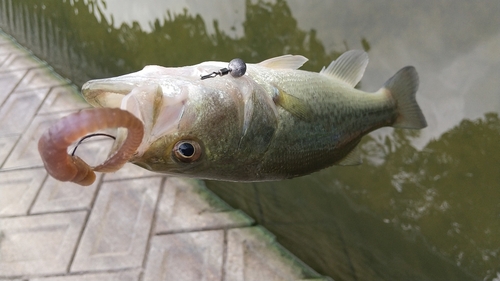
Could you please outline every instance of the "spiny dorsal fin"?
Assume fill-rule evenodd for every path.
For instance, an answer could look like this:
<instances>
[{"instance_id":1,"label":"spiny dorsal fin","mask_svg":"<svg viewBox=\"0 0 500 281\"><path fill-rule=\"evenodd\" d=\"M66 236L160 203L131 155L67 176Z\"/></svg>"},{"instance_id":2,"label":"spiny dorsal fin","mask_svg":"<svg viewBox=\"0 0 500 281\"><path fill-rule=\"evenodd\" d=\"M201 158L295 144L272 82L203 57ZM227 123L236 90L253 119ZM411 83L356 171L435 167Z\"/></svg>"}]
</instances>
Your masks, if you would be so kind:
<instances>
[{"instance_id":1,"label":"spiny dorsal fin","mask_svg":"<svg viewBox=\"0 0 500 281\"><path fill-rule=\"evenodd\" d=\"M349 166L358 165L362 163L361 155L361 151L359 147L357 146L342 159L334 165L345 166Z\"/></svg>"},{"instance_id":2,"label":"spiny dorsal fin","mask_svg":"<svg viewBox=\"0 0 500 281\"><path fill-rule=\"evenodd\" d=\"M309 60L305 57L300 55L284 55L265 60L259 63L259 65L270 68L277 69L297 69L301 67L304 63L308 61Z\"/></svg>"},{"instance_id":3,"label":"spiny dorsal fin","mask_svg":"<svg viewBox=\"0 0 500 281\"><path fill-rule=\"evenodd\" d=\"M352 50L344 53L334 61L326 68L323 68L320 72L321 74L334 77L344 82L353 87L360 81L364 73L366 67L368 63L368 56L366 52L358 50Z\"/></svg>"}]
</instances>

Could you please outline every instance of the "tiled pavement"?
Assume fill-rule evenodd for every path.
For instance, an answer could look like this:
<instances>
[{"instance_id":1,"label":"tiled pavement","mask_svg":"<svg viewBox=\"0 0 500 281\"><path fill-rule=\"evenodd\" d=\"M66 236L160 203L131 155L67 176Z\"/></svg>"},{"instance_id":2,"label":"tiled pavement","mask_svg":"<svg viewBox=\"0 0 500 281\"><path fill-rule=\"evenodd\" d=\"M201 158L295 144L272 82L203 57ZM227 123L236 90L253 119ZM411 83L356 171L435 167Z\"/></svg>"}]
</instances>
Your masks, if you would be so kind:
<instances>
[{"instance_id":1,"label":"tiled pavement","mask_svg":"<svg viewBox=\"0 0 500 281\"><path fill-rule=\"evenodd\" d=\"M86 187L56 181L47 175L38 154L36 143L41 134L51 123L65 115L88 106L78 95L78 90L65 80L53 73L48 65L36 59L23 49L18 47L0 32L0 280L66 281L73 280L303 280L331 280L317 274L276 243L272 235L239 210L234 210L208 190L201 181L160 176L129 164L115 174L99 175L95 184ZM110 143L104 139L86 143L78 152L84 158L104 154Z\"/></svg>"}]
</instances>

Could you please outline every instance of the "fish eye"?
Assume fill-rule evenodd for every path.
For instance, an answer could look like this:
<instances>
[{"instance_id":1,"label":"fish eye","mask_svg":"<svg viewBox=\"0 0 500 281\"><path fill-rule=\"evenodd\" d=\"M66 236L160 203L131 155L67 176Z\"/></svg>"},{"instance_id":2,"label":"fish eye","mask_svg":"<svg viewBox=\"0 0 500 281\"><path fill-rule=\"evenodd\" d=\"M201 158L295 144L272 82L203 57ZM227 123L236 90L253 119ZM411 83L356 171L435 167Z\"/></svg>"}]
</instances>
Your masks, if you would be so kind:
<instances>
[{"instance_id":1,"label":"fish eye","mask_svg":"<svg viewBox=\"0 0 500 281\"><path fill-rule=\"evenodd\" d=\"M198 142L191 140L179 140L174 146L172 153L175 158L176 159L182 162L186 163L190 163L195 161L198 160L201 155L201 148Z\"/></svg>"}]
</instances>

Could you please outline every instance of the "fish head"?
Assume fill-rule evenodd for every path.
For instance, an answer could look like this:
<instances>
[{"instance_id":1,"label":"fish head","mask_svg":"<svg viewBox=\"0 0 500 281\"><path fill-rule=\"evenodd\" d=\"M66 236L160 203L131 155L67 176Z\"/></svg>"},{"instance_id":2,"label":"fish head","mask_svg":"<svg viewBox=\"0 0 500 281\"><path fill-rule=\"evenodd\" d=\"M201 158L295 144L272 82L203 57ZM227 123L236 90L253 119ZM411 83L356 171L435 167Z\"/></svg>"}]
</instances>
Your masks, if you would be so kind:
<instances>
[{"instance_id":1,"label":"fish head","mask_svg":"<svg viewBox=\"0 0 500 281\"><path fill-rule=\"evenodd\" d=\"M215 63L211 64L206 64L176 68L167 68L156 66L149 66L138 72L113 78L88 81L81 91L89 103L98 107L119 107L132 113L144 123L144 137L134 156L129 161L149 170L168 174L210 179L231 179L232 175L241 174L241 167L251 163L258 163L269 143L268 139L273 135L268 130L263 134L270 137L265 141L259 134L257 144L245 136L248 130L249 107L253 108L252 97L254 92L260 90L259 86L246 77L233 78L229 75L203 80L199 77L222 68L224 64ZM125 138L127 133L125 129L119 129L113 151L117 149Z\"/></svg>"}]
</instances>

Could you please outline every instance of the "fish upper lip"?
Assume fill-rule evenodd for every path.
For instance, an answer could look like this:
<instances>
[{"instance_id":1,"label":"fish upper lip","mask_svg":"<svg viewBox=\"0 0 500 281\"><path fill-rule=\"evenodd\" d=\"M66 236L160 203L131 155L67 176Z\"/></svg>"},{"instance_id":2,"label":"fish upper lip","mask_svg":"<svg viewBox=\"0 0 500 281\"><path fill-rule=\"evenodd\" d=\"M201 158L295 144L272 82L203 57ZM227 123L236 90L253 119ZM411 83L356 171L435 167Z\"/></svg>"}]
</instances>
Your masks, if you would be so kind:
<instances>
[{"instance_id":1,"label":"fish upper lip","mask_svg":"<svg viewBox=\"0 0 500 281\"><path fill-rule=\"evenodd\" d=\"M101 80L91 80L85 83L82 87L82 91L85 95L94 96L103 93L110 93L121 94L125 95L131 92L137 85L130 83L118 81L114 81L106 79Z\"/></svg>"},{"instance_id":2,"label":"fish upper lip","mask_svg":"<svg viewBox=\"0 0 500 281\"><path fill-rule=\"evenodd\" d=\"M85 83L82 87L82 94L86 101L95 107L120 107L121 100L135 88L138 86L134 83L112 79L100 79L98 80L91 80Z\"/></svg>"}]
</instances>

